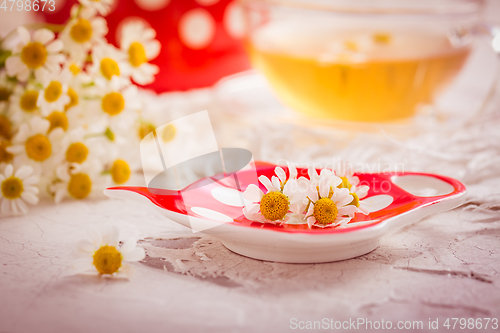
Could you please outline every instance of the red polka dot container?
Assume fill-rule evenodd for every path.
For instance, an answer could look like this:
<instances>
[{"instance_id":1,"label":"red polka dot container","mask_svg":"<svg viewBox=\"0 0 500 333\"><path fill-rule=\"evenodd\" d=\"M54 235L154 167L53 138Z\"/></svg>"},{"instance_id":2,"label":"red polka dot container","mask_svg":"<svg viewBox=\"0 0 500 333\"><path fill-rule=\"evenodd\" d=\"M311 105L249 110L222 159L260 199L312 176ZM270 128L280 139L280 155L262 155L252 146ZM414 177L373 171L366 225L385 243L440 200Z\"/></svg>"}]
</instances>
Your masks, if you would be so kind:
<instances>
[{"instance_id":1,"label":"red polka dot container","mask_svg":"<svg viewBox=\"0 0 500 333\"><path fill-rule=\"evenodd\" d=\"M158 57L150 62L159 66L160 70L155 81L147 87L159 92L185 90L210 86L225 76L248 69L250 65L242 44L241 39L244 33L244 29L241 9L235 1L221 0L115 0L112 10L106 17L109 29L107 37L108 41L116 45L120 34L120 28L124 22L131 20L141 20L146 22L157 31L157 38L162 45L161 51ZM40 12L48 23L63 23L68 19L71 6L78 2L75 0L57 1L56 11L52 12L48 11Z\"/></svg>"}]
</instances>

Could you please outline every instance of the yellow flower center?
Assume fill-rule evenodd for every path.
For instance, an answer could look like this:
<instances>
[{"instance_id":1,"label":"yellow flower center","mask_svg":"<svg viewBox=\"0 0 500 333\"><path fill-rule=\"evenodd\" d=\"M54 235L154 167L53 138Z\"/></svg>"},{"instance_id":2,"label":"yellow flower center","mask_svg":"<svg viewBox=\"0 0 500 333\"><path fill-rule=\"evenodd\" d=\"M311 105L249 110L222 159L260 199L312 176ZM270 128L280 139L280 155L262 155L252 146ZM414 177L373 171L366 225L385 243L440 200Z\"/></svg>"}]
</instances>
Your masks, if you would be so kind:
<instances>
[{"instance_id":1,"label":"yellow flower center","mask_svg":"<svg viewBox=\"0 0 500 333\"><path fill-rule=\"evenodd\" d=\"M117 272L121 266L123 258L120 252L113 246L104 245L99 248L93 255L93 264L97 270L101 274L112 274Z\"/></svg>"},{"instance_id":2,"label":"yellow flower center","mask_svg":"<svg viewBox=\"0 0 500 333\"><path fill-rule=\"evenodd\" d=\"M149 123L141 123L138 134L140 139L142 140L143 139L151 132L155 130L155 126L153 124Z\"/></svg>"},{"instance_id":3,"label":"yellow flower center","mask_svg":"<svg viewBox=\"0 0 500 333\"><path fill-rule=\"evenodd\" d=\"M67 93L70 98L70 102L69 103L65 105L65 111L66 111L72 107L78 105L79 101L79 99L78 95L74 89L70 88L69 88Z\"/></svg>"},{"instance_id":4,"label":"yellow flower center","mask_svg":"<svg viewBox=\"0 0 500 333\"><path fill-rule=\"evenodd\" d=\"M13 154L10 153L5 149L10 146L10 143L8 141L4 140L0 140L0 163L9 163L11 162L13 158Z\"/></svg>"},{"instance_id":5,"label":"yellow flower center","mask_svg":"<svg viewBox=\"0 0 500 333\"><path fill-rule=\"evenodd\" d=\"M340 177L340 179L342 180L342 184L341 182L337 187L340 188L346 188L350 190L352 186L349 181L347 177Z\"/></svg>"},{"instance_id":6,"label":"yellow flower center","mask_svg":"<svg viewBox=\"0 0 500 333\"><path fill-rule=\"evenodd\" d=\"M116 115L122 112L124 108L125 104L124 98L123 98L122 94L121 94L117 92L111 92L103 97L102 102L102 110L112 116Z\"/></svg>"},{"instance_id":7,"label":"yellow flower center","mask_svg":"<svg viewBox=\"0 0 500 333\"><path fill-rule=\"evenodd\" d=\"M131 171L129 165L123 160L117 159L113 164L110 171L111 174L114 182L117 184L122 184L126 182L130 177Z\"/></svg>"},{"instance_id":8,"label":"yellow flower center","mask_svg":"<svg viewBox=\"0 0 500 333\"><path fill-rule=\"evenodd\" d=\"M77 65L73 64L72 63L69 67L69 69L73 74L74 75L76 76L81 70L80 69Z\"/></svg>"},{"instance_id":9,"label":"yellow flower center","mask_svg":"<svg viewBox=\"0 0 500 333\"><path fill-rule=\"evenodd\" d=\"M11 91L8 89L4 87L0 87L0 102L3 102L8 101L11 94Z\"/></svg>"},{"instance_id":10,"label":"yellow flower center","mask_svg":"<svg viewBox=\"0 0 500 333\"><path fill-rule=\"evenodd\" d=\"M37 102L39 94L38 91L30 90L26 90L23 94L20 99L20 100L19 104L22 110L26 112L32 112L36 110L37 108Z\"/></svg>"},{"instance_id":11,"label":"yellow flower center","mask_svg":"<svg viewBox=\"0 0 500 333\"><path fill-rule=\"evenodd\" d=\"M44 97L47 102L51 103L57 101L62 94L62 85L60 82L56 81L52 81L47 87L45 90Z\"/></svg>"},{"instance_id":12,"label":"yellow flower center","mask_svg":"<svg viewBox=\"0 0 500 333\"><path fill-rule=\"evenodd\" d=\"M31 69L35 69L40 67L46 63L47 57L47 51L44 45L40 43L36 42L32 42L27 44L21 51L21 59L27 67Z\"/></svg>"},{"instance_id":13,"label":"yellow flower center","mask_svg":"<svg viewBox=\"0 0 500 333\"><path fill-rule=\"evenodd\" d=\"M83 43L88 41L91 39L93 31L92 32L92 27L89 21L82 18L81 18L71 27L70 34L72 38L72 39L79 43Z\"/></svg>"},{"instance_id":14,"label":"yellow flower center","mask_svg":"<svg viewBox=\"0 0 500 333\"><path fill-rule=\"evenodd\" d=\"M388 44L390 43L392 38L390 34L384 33L377 33L372 36L373 41L378 44Z\"/></svg>"},{"instance_id":15,"label":"yellow flower center","mask_svg":"<svg viewBox=\"0 0 500 333\"><path fill-rule=\"evenodd\" d=\"M129 56L129 60L132 65L132 66L137 67L146 62L147 62L147 58L146 55L145 50L142 44L138 42L135 42L130 45L128 52Z\"/></svg>"},{"instance_id":16,"label":"yellow flower center","mask_svg":"<svg viewBox=\"0 0 500 333\"><path fill-rule=\"evenodd\" d=\"M50 121L50 125L49 132L58 127L61 127L65 132L68 128L68 119L65 113L57 111L55 111L45 118Z\"/></svg>"},{"instance_id":17,"label":"yellow flower center","mask_svg":"<svg viewBox=\"0 0 500 333\"><path fill-rule=\"evenodd\" d=\"M117 63L113 60L109 58L103 58L101 61L100 65L100 69L103 76L109 80L111 79L113 75L119 76L120 74L120 69Z\"/></svg>"},{"instance_id":18,"label":"yellow flower center","mask_svg":"<svg viewBox=\"0 0 500 333\"><path fill-rule=\"evenodd\" d=\"M6 116L0 115L0 137L2 137L6 139L10 139L11 135L11 126L10 122Z\"/></svg>"},{"instance_id":19,"label":"yellow flower center","mask_svg":"<svg viewBox=\"0 0 500 333\"><path fill-rule=\"evenodd\" d=\"M66 152L66 160L71 163L83 163L86 159L88 155L88 149L83 143L77 142L78 143L74 143L69 146Z\"/></svg>"},{"instance_id":20,"label":"yellow flower center","mask_svg":"<svg viewBox=\"0 0 500 333\"><path fill-rule=\"evenodd\" d=\"M165 142L167 142L172 141L176 134L176 127L172 124L168 124L163 130L162 136L162 140Z\"/></svg>"},{"instance_id":21,"label":"yellow flower center","mask_svg":"<svg viewBox=\"0 0 500 333\"><path fill-rule=\"evenodd\" d=\"M321 198L314 203L314 208L313 215L316 220L319 224L326 225L333 223L337 217L338 211L336 204L332 200L328 198Z\"/></svg>"},{"instance_id":22,"label":"yellow flower center","mask_svg":"<svg viewBox=\"0 0 500 333\"><path fill-rule=\"evenodd\" d=\"M260 205L260 210L263 216L270 221L281 220L285 217L288 212L289 208L289 201L287 196L280 192L276 191L271 191L273 192L269 192L262 197Z\"/></svg>"},{"instance_id":23,"label":"yellow flower center","mask_svg":"<svg viewBox=\"0 0 500 333\"><path fill-rule=\"evenodd\" d=\"M81 173L72 175L68 184L68 193L76 199L84 199L91 193L92 183L90 178L87 174Z\"/></svg>"},{"instance_id":24,"label":"yellow flower center","mask_svg":"<svg viewBox=\"0 0 500 333\"><path fill-rule=\"evenodd\" d=\"M27 152L28 157L36 161L41 162L45 160L51 156L52 151L52 147L50 142L48 138L41 134L36 134L28 139L25 144L26 154Z\"/></svg>"},{"instance_id":25,"label":"yellow flower center","mask_svg":"<svg viewBox=\"0 0 500 333\"><path fill-rule=\"evenodd\" d=\"M357 194L355 193L349 193L353 196L353 200L348 204L351 205L355 205L353 206L359 207L360 203L359 202L359 198Z\"/></svg>"},{"instance_id":26,"label":"yellow flower center","mask_svg":"<svg viewBox=\"0 0 500 333\"><path fill-rule=\"evenodd\" d=\"M3 181L1 186L3 197L12 200L20 198L24 188L23 187L23 182L18 178L12 176L12 177L8 178Z\"/></svg>"}]
</instances>

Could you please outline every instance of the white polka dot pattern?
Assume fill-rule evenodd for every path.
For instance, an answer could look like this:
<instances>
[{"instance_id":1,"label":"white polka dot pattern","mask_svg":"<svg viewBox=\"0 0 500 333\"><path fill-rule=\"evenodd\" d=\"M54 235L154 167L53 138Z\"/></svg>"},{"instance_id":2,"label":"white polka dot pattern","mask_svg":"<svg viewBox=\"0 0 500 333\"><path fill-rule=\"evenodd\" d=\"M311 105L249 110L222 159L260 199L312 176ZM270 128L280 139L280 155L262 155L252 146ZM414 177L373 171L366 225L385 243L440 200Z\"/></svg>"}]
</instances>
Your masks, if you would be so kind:
<instances>
[{"instance_id":1,"label":"white polka dot pattern","mask_svg":"<svg viewBox=\"0 0 500 333\"><path fill-rule=\"evenodd\" d=\"M216 200L226 205L238 207L243 207L245 204L245 200L242 195L243 193L235 189L223 187L217 187L211 190L211 194Z\"/></svg>"},{"instance_id":2,"label":"white polka dot pattern","mask_svg":"<svg viewBox=\"0 0 500 333\"><path fill-rule=\"evenodd\" d=\"M219 0L196 0L197 3L203 6L210 6L215 4L219 2Z\"/></svg>"},{"instance_id":3,"label":"white polka dot pattern","mask_svg":"<svg viewBox=\"0 0 500 333\"><path fill-rule=\"evenodd\" d=\"M139 7L144 10L150 11L154 11L159 10L167 6L170 2L170 0L134 0Z\"/></svg>"},{"instance_id":4,"label":"white polka dot pattern","mask_svg":"<svg viewBox=\"0 0 500 333\"><path fill-rule=\"evenodd\" d=\"M223 24L229 35L235 38L239 38L243 37L246 31L243 10L239 4L235 2L230 2L225 10L223 18Z\"/></svg>"},{"instance_id":5,"label":"white polka dot pattern","mask_svg":"<svg viewBox=\"0 0 500 333\"><path fill-rule=\"evenodd\" d=\"M207 208L199 207L193 207L192 206L191 211L205 218L216 221L223 222L233 222L234 220L230 217L226 215L216 211Z\"/></svg>"},{"instance_id":6,"label":"white polka dot pattern","mask_svg":"<svg viewBox=\"0 0 500 333\"><path fill-rule=\"evenodd\" d=\"M200 8L190 10L184 14L180 21L178 29L180 38L184 45L192 49L196 49L197 50L205 48L212 42L215 34L215 22L210 13L207 10Z\"/></svg>"},{"instance_id":7,"label":"white polka dot pattern","mask_svg":"<svg viewBox=\"0 0 500 333\"><path fill-rule=\"evenodd\" d=\"M383 209L387 207L392 203L394 199L392 196L383 194L385 195L379 195L373 196L363 200L361 201L363 202L365 207L370 211L368 212L375 212Z\"/></svg>"}]
</instances>

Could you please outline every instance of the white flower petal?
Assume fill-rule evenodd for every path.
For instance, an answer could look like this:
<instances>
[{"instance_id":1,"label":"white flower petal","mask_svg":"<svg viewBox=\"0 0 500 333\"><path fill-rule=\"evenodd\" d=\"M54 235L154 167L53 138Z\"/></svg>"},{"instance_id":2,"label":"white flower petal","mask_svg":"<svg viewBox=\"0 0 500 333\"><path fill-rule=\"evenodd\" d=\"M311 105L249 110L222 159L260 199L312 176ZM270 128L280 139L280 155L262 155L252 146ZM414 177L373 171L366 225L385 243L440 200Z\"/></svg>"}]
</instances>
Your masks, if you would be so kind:
<instances>
[{"instance_id":1,"label":"white flower petal","mask_svg":"<svg viewBox=\"0 0 500 333\"><path fill-rule=\"evenodd\" d=\"M250 184L247 188L243 194L244 199L245 199L252 202L259 202L264 194L262 190L256 185L254 184Z\"/></svg>"},{"instance_id":2,"label":"white flower petal","mask_svg":"<svg viewBox=\"0 0 500 333\"><path fill-rule=\"evenodd\" d=\"M26 67L19 56L11 56L6 59L5 64L8 76L14 76L23 70L23 68L27 68Z\"/></svg>"},{"instance_id":3,"label":"white flower petal","mask_svg":"<svg viewBox=\"0 0 500 333\"><path fill-rule=\"evenodd\" d=\"M117 247L119 242L119 230L116 226L112 225L114 226L110 226L106 233L102 234L103 239L103 243L108 245Z\"/></svg>"},{"instance_id":4,"label":"white flower petal","mask_svg":"<svg viewBox=\"0 0 500 333\"><path fill-rule=\"evenodd\" d=\"M135 239L131 239L124 241L122 246L119 249L122 254L123 255L135 249L137 245L137 240Z\"/></svg>"},{"instance_id":5,"label":"white flower petal","mask_svg":"<svg viewBox=\"0 0 500 333\"><path fill-rule=\"evenodd\" d=\"M20 212L19 211L17 203L18 199L13 199L15 200L10 200L10 204L12 213L15 215L19 215Z\"/></svg>"},{"instance_id":6,"label":"white flower petal","mask_svg":"<svg viewBox=\"0 0 500 333\"><path fill-rule=\"evenodd\" d=\"M23 184L26 185L33 185L38 183L39 181L39 177L34 175L23 180Z\"/></svg>"},{"instance_id":7,"label":"white flower petal","mask_svg":"<svg viewBox=\"0 0 500 333\"><path fill-rule=\"evenodd\" d=\"M103 246L103 238L101 233L94 227L90 227L92 228L89 228L88 232L93 244L97 247L101 247L102 244Z\"/></svg>"},{"instance_id":8,"label":"white flower petal","mask_svg":"<svg viewBox=\"0 0 500 333\"><path fill-rule=\"evenodd\" d=\"M35 195L29 192L23 191L22 195L21 193L21 198L31 205L35 205L39 202L39 198Z\"/></svg>"},{"instance_id":9,"label":"white flower petal","mask_svg":"<svg viewBox=\"0 0 500 333\"><path fill-rule=\"evenodd\" d=\"M24 67L22 69L17 75L17 79L22 82L28 81L27 80L30 74L30 71L28 67L27 67L23 64Z\"/></svg>"},{"instance_id":10,"label":"white flower petal","mask_svg":"<svg viewBox=\"0 0 500 333\"><path fill-rule=\"evenodd\" d=\"M12 165L10 164L9 164L5 167L4 172L4 174L6 178L10 178L13 174L13 172L14 170Z\"/></svg>"},{"instance_id":11,"label":"white flower petal","mask_svg":"<svg viewBox=\"0 0 500 333\"><path fill-rule=\"evenodd\" d=\"M336 187L342 183L342 180L337 176L334 175L330 176L330 183L332 187Z\"/></svg>"},{"instance_id":12,"label":"white flower petal","mask_svg":"<svg viewBox=\"0 0 500 333\"><path fill-rule=\"evenodd\" d=\"M349 204L353 201L354 197L350 194L346 196L343 196L337 199L338 200L333 202L335 202L337 206L341 207Z\"/></svg>"},{"instance_id":13,"label":"white flower petal","mask_svg":"<svg viewBox=\"0 0 500 333\"><path fill-rule=\"evenodd\" d=\"M282 184L283 183L286 181L286 174L284 170L280 167L279 166L275 168L275 173L278 177Z\"/></svg>"},{"instance_id":14,"label":"white flower petal","mask_svg":"<svg viewBox=\"0 0 500 333\"><path fill-rule=\"evenodd\" d=\"M312 216L311 216L307 218L307 223L310 228L316 223L316 219Z\"/></svg>"},{"instance_id":15,"label":"white flower petal","mask_svg":"<svg viewBox=\"0 0 500 333\"><path fill-rule=\"evenodd\" d=\"M281 185L278 178L276 176L272 176L272 177L271 181L273 186L275 190L276 191L280 191L281 189Z\"/></svg>"},{"instance_id":16,"label":"white flower petal","mask_svg":"<svg viewBox=\"0 0 500 333\"><path fill-rule=\"evenodd\" d=\"M54 40L54 41L47 45L46 48L47 52L51 53L55 53L60 52L63 48L63 42L60 40Z\"/></svg>"},{"instance_id":17,"label":"white flower petal","mask_svg":"<svg viewBox=\"0 0 500 333\"><path fill-rule=\"evenodd\" d=\"M92 257L88 257L90 258L84 258L73 261L72 266L73 271L75 274L82 273L90 271L95 271L97 272L93 263Z\"/></svg>"},{"instance_id":18,"label":"white flower petal","mask_svg":"<svg viewBox=\"0 0 500 333\"><path fill-rule=\"evenodd\" d=\"M358 210L356 206L352 205L347 205L349 206L346 206L338 208L338 216L342 216L347 215L352 217Z\"/></svg>"},{"instance_id":19,"label":"white flower petal","mask_svg":"<svg viewBox=\"0 0 500 333\"><path fill-rule=\"evenodd\" d=\"M129 262L139 261L144 259L145 257L145 252L144 248L137 246L139 247L136 247L132 250L126 253L122 253L123 259L124 261Z\"/></svg>"},{"instance_id":20,"label":"white flower petal","mask_svg":"<svg viewBox=\"0 0 500 333\"><path fill-rule=\"evenodd\" d=\"M3 199L0 206L1 212L4 214L9 214L10 212L10 200L5 198L3 198Z\"/></svg>"},{"instance_id":21,"label":"white flower petal","mask_svg":"<svg viewBox=\"0 0 500 333\"><path fill-rule=\"evenodd\" d=\"M29 32L24 26L20 26L17 28L17 32L21 40L24 44L28 44L31 40L31 37Z\"/></svg>"},{"instance_id":22,"label":"white flower petal","mask_svg":"<svg viewBox=\"0 0 500 333\"><path fill-rule=\"evenodd\" d=\"M259 209L260 209L260 205L258 204L247 204L243 209L243 211L245 215L254 214L258 213Z\"/></svg>"},{"instance_id":23,"label":"white flower petal","mask_svg":"<svg viewBox=\"0 0 500 333\"><path fill-rule=\"evenodd\" d=\"M319 186L319 193L321 198L325 198L329 196L330 190L331 189L330 184L328 180L328 178L324 178L321 182Z\"/></svg>"},{"instance_id":24,"label":"white flower petal","mask_svg":"<svg viewBox=\"0 0 500 333\"><path fill-rule=\"evenodd\" d=\"M296 168L294 164L287 161L287 165L290 177L290 178L295 179L297 178L298 173Z\"/></svg>"},{"instance_id":25,"label":"white flower petal","mask_svg":"<svg viewBox=\"0 0 500 333\"><path fill-rule=\"evenodd\" d=\"M38 42L45 45L47 43L55 38L55 34L51 31L47 29L43 28L35 31L33 35L33 40L36 42Z\"/></svg>"},{"instance_id":26,"label":"white flower petal","mask_svg":"<svg viewBox=\"0 0 500 333\"><path fill-rule=\"evenodd\" d=\"M33 168L29 166L25 165L22 165L14 174L14 176L22 180L28 176L32 173L33 173Z\"/></svg>"},{"instance_id":27,"label":"white flower petal","mask_svg":"<svg viewBox=\"0 0 500 333\"><path fill-rule=\"evenodd\" d=\"M261 175L258 179L266 188L268 192L270 192L275 191L275 190L271 182L267 176Z\"/></svg>"}]
</instances>

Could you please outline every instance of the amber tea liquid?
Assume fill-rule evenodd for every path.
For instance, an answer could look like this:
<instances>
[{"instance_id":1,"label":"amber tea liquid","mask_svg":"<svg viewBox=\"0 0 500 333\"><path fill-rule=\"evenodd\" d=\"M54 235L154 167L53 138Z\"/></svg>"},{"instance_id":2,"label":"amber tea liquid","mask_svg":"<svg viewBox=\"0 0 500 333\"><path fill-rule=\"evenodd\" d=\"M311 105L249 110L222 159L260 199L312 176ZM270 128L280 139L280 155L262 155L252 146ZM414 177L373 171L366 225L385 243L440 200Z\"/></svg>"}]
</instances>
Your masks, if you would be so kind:
<instances>
[{"instance_id":1,"label":"amber tea liquid","mask_svg":"<svg viewBox=\"0 0 500 333\"><path fill-rule=\"evenodd\" d=\"M434 97L441 90L455 77L462 67L470 52L470 45L453 46L446 36L438 34L406 31L330 31L321 30L313 33L301 32L293 34L286 27L272 26L257 31L248 43L253 64L265 74L282 102L294 109L311 116L359 121L386 121L407 118L413 115L418 105L432 103Z\"/></svg>"}]
</instances>

